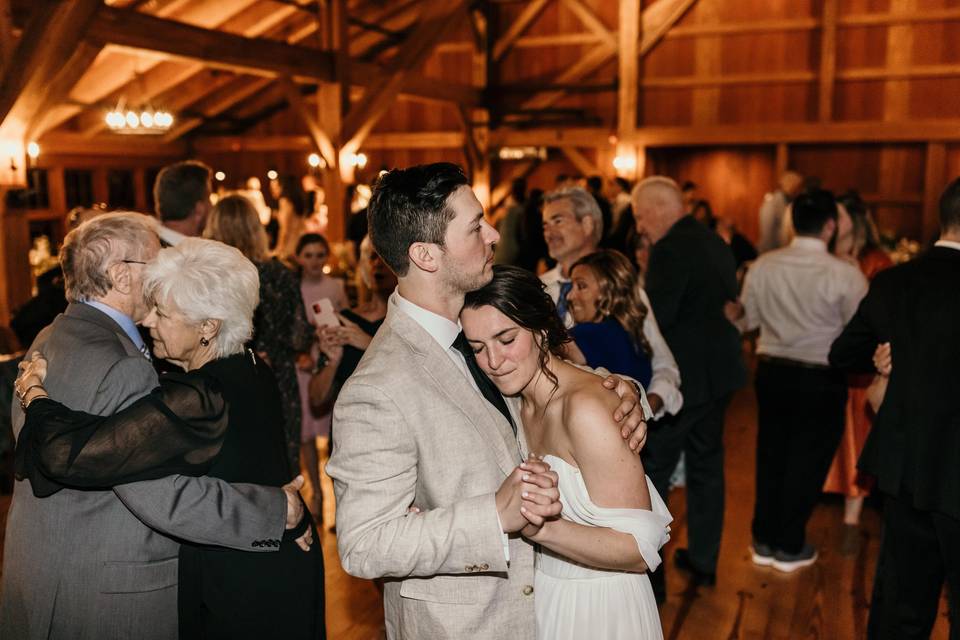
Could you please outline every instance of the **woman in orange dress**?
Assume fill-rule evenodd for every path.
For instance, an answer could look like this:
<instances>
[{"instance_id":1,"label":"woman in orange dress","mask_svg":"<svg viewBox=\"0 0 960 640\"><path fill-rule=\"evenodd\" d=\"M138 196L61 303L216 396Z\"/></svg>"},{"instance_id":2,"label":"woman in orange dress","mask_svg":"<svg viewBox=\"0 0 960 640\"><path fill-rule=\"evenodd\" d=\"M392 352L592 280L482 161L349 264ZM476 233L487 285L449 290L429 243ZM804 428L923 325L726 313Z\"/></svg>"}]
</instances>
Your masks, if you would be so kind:
<instances>
[{"instance_id":1,"label":"woman in orange dress","mask_svg":"<svg viewBox=\"0 0 960 640\"><path fill-rule=\"evenodd\" d=\"M831 493L839 493L845 495L844 525L858 526L864 498L869 493L872 482L858 473L857 462L872 425L873 413L867 402L867 390L874 378L873 373L848 376L849 391L846 409L846 420L843 436L824 484L823 491ZM879 235L866 205L856 193L851 192L838 198L852 223L847 234L843 232L844 224L838 224L838 234L834 250L837 256L855 260L869 281L878 273L894 263L879 245Z\"/></svg>"}]
</instances>

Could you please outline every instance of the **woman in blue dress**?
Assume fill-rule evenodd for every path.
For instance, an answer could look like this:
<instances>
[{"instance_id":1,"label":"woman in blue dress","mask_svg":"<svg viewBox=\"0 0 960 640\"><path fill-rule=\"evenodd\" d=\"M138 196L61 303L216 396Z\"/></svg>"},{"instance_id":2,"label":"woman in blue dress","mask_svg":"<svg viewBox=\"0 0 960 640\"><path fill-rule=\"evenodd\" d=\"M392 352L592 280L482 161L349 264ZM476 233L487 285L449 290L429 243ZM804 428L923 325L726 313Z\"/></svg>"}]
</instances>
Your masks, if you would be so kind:
<instances>
[{"instance_id":1,"label":"woman in blue dress","mask_svg":"<svg viewBox=\"0 0 960 640\"><path fill-rule=\"evenodd\" d=\"M659 329L647 296L639 285L635 269L623 254L612 250L602 250L579 259L571 269L572 288L568 296L568 307L576 323L570 332L574 342L567 347L570 360L595 368L602 367L612 372L630 376L644 386L655 418L677 413L682 406L679 371L675 360Z\"/></svg>"}]
</instances>

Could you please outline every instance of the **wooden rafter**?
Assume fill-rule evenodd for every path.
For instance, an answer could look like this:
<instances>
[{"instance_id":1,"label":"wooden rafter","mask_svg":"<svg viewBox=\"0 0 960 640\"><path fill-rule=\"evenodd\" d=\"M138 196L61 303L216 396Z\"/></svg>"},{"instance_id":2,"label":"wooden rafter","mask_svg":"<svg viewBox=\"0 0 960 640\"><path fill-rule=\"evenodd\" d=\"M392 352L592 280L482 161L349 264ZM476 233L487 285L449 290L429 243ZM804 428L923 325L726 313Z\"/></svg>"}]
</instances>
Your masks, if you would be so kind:
<instances>
[{"instance_id":1,"label":"wooden rafter","mask_svg":"<svg viewBox=\"0 0 960 640\"><path fill-rule=\"evenodd\" d=\"M617 47L617 36L609 30L596 13L581 0L561 0L568 9L575 14L584 26L590 31L596 35L600 41L605 43L611 47Z\"/></svg>"},{"instance_id":2,"label":"wooden rafter","mask_svg":"<svg viewBox=\"0 0 960 640\"><path fill-rule=\"evenodd\" d=\"M343 123L340 135L342 152L355 153L378 120L384 115L400 91L407 75L417 70L431 53L435 44L444 36L460 16L459 7L461 3L448 0L430 0L424 6L416 28L404 43L390 67L388 74L368 88L361 103L352 110Z\"/></svg>"},{"instance_id":3,"label":"wooden rafter","mask_svg":"<svg viewBox=\"0 0 960 640\"><path fill-rule=\"evenodd\" d=\"M35 7L0 82L0 128L16 137L22 136L43 100L50 83L72 54L86 33L88 27L98 10L102 8L101 0L71 0L67 2L40 3Z\"/></svg>"},{"instance_id":4,"label":"wooden rafter","mask_svg":"<svg viewBox=\"0 0 960 640\"><path fill-rule=\"evenodd\" d=\"M640 0L619 0L619 14L618 37L619 42L618 75L619 80L618 93L618 136L630 136L635 132L637 125L638 101L638 49L640 18Z\"/></svg>"},{"instance_id":5,"label":"wooden rafter","mask_svg":"<svg viewBox=\"0 0 960 640\"><path fill-rule=\"evenodd\" d=\"M603 173L595 164L586 158L576 147L570 146L563 146L559 149L583 176L599 175Z\"/></svg>"},{"instance_id":6,"label":"wooden rafter","mask_svg":"<svg viewBox=\"0 0 960 640\"><path fill-rule=\"evenodd\" d=\"M697 0L658 0L643 10L641 15L642 37L638 52L638 56L644 56L683 15ZM616 53L617 47L601 41L601 44L581 58L577 63L562 73L553 82L563 84L576 81L591 73L607 62ZM546 92L532 97L523 103L523 109L543 109L549 107L564 96L564 92Z\"/></svg>"},{"instance_id":7,"label":"wooden rafter","mask_svg":"<svg viewBox=\"0 0 960 640\"><path fill-rule=\"evenodd\" d=\"M834 88L836 72L837 15L838 11L838 0L824 0L823 7L820 60L819 93L818 113L820 121L827 121L832 120Z\"/></svg>"},{"instance_id":8,"label":"wooden rafter","mask_svg":"<svg viewBox=\"0 0 960 640\"><path fill-rule=\"evenodd\" d=\"M312 108L306 104L300 92L300 88L288 77L283 77L278 81L290 106L306 125L316 147L320 152L327 165L333 167L337 166L337 152L329 135L319 123Z\"/></svg>"},{"instance_id":9,"label":"wooden rafter","mask_svg":"<svg viewBox=\"0 0 960 640\"><path fill-rule=\"evenodd\" d=\"M541 162L538 157L533 159L524 161L516 165L504 179L492 190L491 197L491 204L490 211L495 210L501 206L510 192L511 185L514 180L518 178L528 178L537 168Z\"/></svg>"},{"instance_id":10,"label":"wooden rafter","mask_svg":"<svg viewBox=\"0 0 960 640\"><path fill-rule=\"evenodd\" d=\"M68 60L52 79L25 132L25 139L38 139L53 127L62 122L63 114L55 110L66 101L75 81L95 60L102 50L104 44L88 39L78 45Z\"/></svg>"},{"instance_id":11,"label":"wooden rafter","mask_svg":"<svg viewBox=\"0 0 960 640\"><path fill-rule=\"evenodd\" d=\"M550 0L533 0L526 5L521 13L502 36L497 40L493 47L492 54L492 59L497 62L509 49L512 45L541 14Z\"/></svg>"},{"instance_id":12,"label":"wooden rafter","mask_svg":"<svg viewBox=\"0 0 960 640\"><path fill-rule=\"evenodd\" d=\"M312 48L292 45L264 38L250 38L196 27L140 14L105 7L90 26L92 35L103 38L108 42L138 50L161 52L173 57L199 60L209 66L271 77L285 74L310 82L331 82L336 79L332 54ZM475 104L480 101L479 91L467 86L425 78L416 74L407 74L401 88L402 93L418 95L427 99ZM386 70L379 65L353 62L354 82L368 86L379 83Z\"/></svg>"},{"instance_id":13,"label":"wooden rafter","mask_svg":"<svg viewBox=\"0 0 960 640\"><path fill-rule=\"evenodd\" d=\"M5 67L9 62L16 45L16 41L14 37L10 0L0 0L0 76L2 76Z\"/></svg>"}]
</instances>

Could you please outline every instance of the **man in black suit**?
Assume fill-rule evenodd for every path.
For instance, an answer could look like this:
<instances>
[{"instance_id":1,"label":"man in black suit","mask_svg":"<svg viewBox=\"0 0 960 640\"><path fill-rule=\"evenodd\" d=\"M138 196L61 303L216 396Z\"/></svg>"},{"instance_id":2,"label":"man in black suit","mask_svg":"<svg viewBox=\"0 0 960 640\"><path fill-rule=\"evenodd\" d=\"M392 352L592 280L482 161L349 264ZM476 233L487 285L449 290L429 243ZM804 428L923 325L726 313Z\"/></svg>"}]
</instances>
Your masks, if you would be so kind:
<instances>
[{"instance_id":1,"label":"man in black suit","mask_svg":"<svg viewBox=\"0 0 960 640\"><path fill-rule=\"evenodd\" d=\"M944 579L948 583L952 639L960 635L957 616L960 611L960 403L956 400L960 385L960 294L960 178L949 185L940 198L941 240L928 252L914 260L878 274L852 320L833 344L829 358L833 366L854 372L873 372L872 355L878 344L890 342L893 367L885 397L859 461L859 469L876 477L884 500L884 529L868 629L869 638L928 638L933 626Z\"/></svg>"},{"instance_id":2,"label":"man in black suit","mask_svg":"<svg viewBox=\"0 0 960 640\"><path fill-rule=\"evenodd\" d=\"M689 549L678 549L675 556L676 565L691 572L698 584L714 584L723 522L724 486L722 434L725 411L733 391L745 385L746 379L738 330L724 317L724 305L737 297L736 268L730 249L716 234L685 213L680 189L672 179L658 176L643 180L633 189L632 204L638 232L647 236L652 244L645 286L662 332L677 361L680 371L685 406L676 417L662 421L649 431L645 462L646 470L660 494L666 498L670 478L683 451L685 455ZM663 569L653 574L653 585L659 603L666 597Z\"/></svg>"}]
</instances>

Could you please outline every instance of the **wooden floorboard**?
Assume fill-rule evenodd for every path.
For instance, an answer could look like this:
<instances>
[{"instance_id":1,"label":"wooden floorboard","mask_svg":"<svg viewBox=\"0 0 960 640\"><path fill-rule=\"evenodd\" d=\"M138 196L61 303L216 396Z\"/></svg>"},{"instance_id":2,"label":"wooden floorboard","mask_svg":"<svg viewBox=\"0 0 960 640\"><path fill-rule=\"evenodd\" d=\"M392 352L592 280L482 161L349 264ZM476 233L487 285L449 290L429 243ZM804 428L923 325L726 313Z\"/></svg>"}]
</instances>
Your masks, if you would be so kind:
<instances>
[{"instance_id":1,"label":"wooden floorboard","mask_svg":"<svg viewBox=\"0 0 960 640\"><path fill-rule=\"evenodd\" d=\"M724 531L716 587L694 587L672 565L673 550L686 545L686 521L683 488L674 489L667 501L675 519L671 541L663 551L669 566L668 599L661 611L665 638L669 640L700 640L859 639L865 636L867 614L879 543L880 520L878 512L868 502L860 529L853 534L855 544L851 545L842 523L843 504L839 499L824 499L814 512L807 534L820 551L820 560L813 566L790 575L752 565L748 551L753 500L755 433L755 402L751 389L745 389L736 395L728 413L725 435L727 477ZM337 640L375 640L383 637L380 595L372 582L353 578L343 573L337 557L335 536L327 531L322 537L326 567L326 581L328 637ZM945 597L931 638L946 640L949 632ZM333 522L334 510L330 480L323 476L325 522ZM0 546L2 541L9 495L0 497Z\"/></svg>"}]
</instances>

